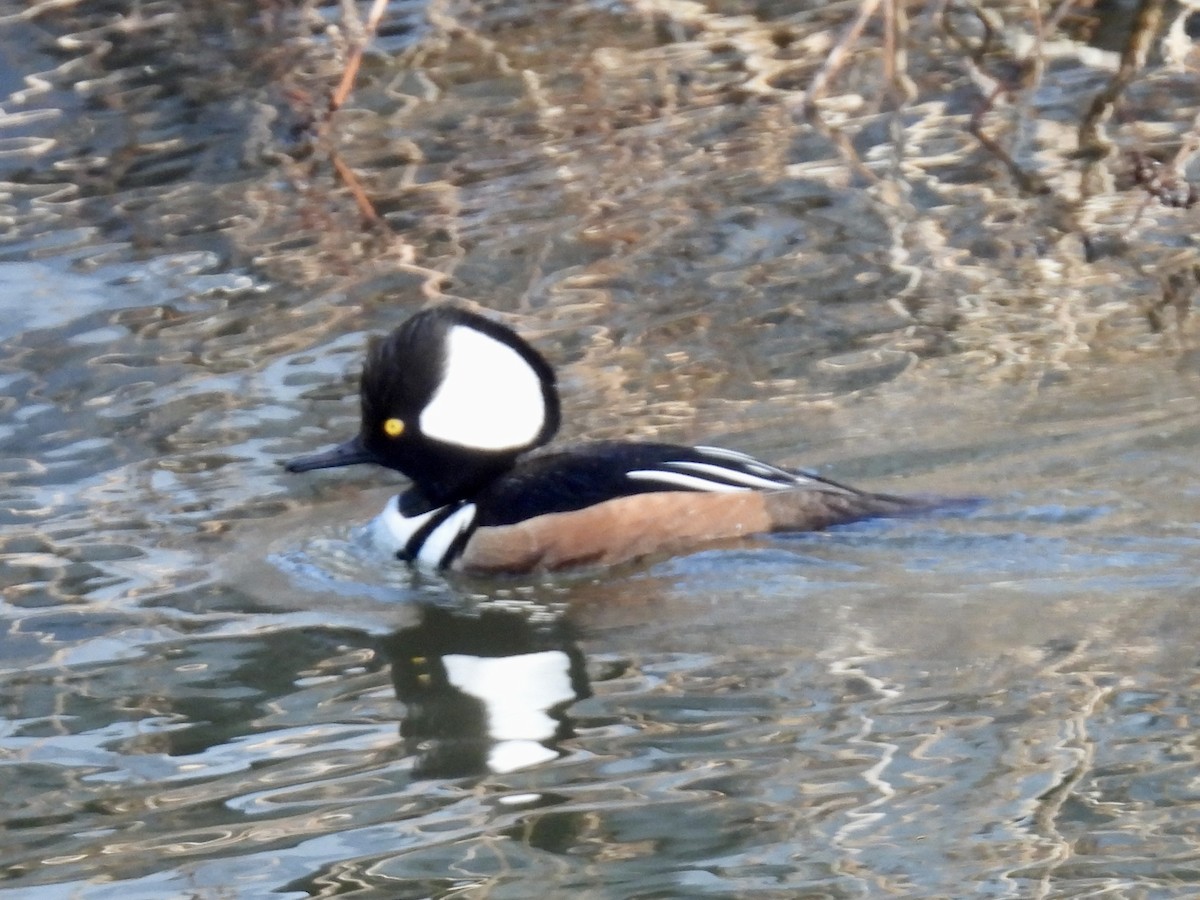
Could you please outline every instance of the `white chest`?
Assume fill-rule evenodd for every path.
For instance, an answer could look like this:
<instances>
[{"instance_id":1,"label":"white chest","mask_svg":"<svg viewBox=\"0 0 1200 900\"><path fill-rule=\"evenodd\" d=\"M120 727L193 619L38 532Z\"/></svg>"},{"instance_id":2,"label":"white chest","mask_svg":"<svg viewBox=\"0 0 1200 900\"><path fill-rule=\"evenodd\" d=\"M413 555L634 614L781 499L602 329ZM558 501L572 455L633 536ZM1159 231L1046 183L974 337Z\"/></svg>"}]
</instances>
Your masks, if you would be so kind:
<instances>
[{"instance_id":1,"label":"white chest","mask_svg":"<svg viewBox=\"0 0 1200 900\"><path fill-rule=\"evenodd\" d=\"M400 512L398 498L391 498L370 526L372 542L384 552L429 568L440 568L449 564L460 546L459 538L468 533L473 525L476 513L476 506L468 501L441 507L413 516L405 516Z\"/></svg>"}]
</instances>

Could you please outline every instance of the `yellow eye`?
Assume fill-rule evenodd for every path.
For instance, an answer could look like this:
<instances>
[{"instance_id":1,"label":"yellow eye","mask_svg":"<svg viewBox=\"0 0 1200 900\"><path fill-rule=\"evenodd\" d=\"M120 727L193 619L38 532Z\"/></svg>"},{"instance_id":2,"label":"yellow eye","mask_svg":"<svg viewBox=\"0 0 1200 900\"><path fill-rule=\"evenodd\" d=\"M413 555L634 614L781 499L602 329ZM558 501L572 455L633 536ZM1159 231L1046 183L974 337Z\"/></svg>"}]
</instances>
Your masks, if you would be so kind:
<instances>
[{"instance_id":1,"label":"yellow eye","mask_svg":"<svg viewBox=\"0 0 1200 900\"><path fill-rule=\"evenodd\" d=\"M383 431L390 437L395 438L401 435L404 430L404 424L402 420L395 418L389 418L383 422Z\"/></svg>"}]
</instances>

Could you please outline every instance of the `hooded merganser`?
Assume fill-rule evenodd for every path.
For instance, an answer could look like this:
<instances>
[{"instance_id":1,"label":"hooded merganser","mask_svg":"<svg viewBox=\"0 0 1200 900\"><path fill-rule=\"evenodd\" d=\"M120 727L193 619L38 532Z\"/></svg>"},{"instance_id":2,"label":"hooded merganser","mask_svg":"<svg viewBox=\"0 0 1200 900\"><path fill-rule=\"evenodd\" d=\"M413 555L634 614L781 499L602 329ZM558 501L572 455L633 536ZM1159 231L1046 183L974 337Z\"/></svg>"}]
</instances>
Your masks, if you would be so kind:
<instances>
[{"instance_id":1,"label":"hooded merganser","mask_svg":"<svg viewBox=\"0 0 1200 900\"><path fill-rule=\"evenodd\" d=\"M731 450L642 442L598 442L525 456L554 437L561 419L554 371L539 353L508 327L459 308L445 307L418 312L383 339L371 342L361 380L361 431L356 437L326 452L293 459L285 467L293 472L371 462L399 471L413 481L409 489L390 500L371 526L375 540L398 558L427 567L477 573L523 573L589 565L608 565L715 541L775 531L810 531L869 517L901 513L928 506L925 501L865 492L805 472L785 470Z\"/></svg>"}]
</instances>

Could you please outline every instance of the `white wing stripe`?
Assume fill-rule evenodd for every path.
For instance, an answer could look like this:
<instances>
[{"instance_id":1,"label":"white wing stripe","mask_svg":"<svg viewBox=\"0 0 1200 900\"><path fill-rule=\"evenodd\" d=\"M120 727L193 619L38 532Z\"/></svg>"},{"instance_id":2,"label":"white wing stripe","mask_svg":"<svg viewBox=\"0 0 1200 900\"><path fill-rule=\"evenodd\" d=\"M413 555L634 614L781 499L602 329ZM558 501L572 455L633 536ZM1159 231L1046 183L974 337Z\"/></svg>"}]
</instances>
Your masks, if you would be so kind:
<instances>
[{"instance_id":1,"label":"white wing stripe","mask_svg":"<svg viewBox=\"0 0 1200 900\"><path fill-rule=\"evenodd\" d=\"M759 463L759 461L745 453L724 448L705 445L697 445L694 449L708 456L730 460L734 460L745 463Z\"/></svg>"},{"instance_id":2,"label":"white wing stripe","mask_svg":"<svg viewBox=\"0 0 1200 900\"><path fill-rule=\"evenodd\" d=\"M797 479L782 472L774 478L768 478L715 464L691 462L669 462L665 464L673 469L709 476L715 479L740 485L753 489L775 490L797 486Z\"/></svg>"},{"instance_id":3,"label":"white wing stripe","mask_svg":"<svg viewBox=\"0 0 1200 900\"><path fill-rule=\"evenodd\" d=\"M732 492L748 490L749 488L738 485L716 482L697 476L674 472L669 472L658 470L634 470L626 473L627 477L634 480L653 481L675 486L684 489L717 492Z\"/></svg>"},{"instance_id":4,"label":"white wing stripe","mask_svg":"<svg viewBox=\"0 0 1200 900\"><path fill-rule=\"evenodd\" d=\"M698 446L693 448L710 458L734 462L740 464L747 470L766 477L775 477L794 478L796 473L763 462L742 452L709 446Z\"/></svg>"}]
</instances>

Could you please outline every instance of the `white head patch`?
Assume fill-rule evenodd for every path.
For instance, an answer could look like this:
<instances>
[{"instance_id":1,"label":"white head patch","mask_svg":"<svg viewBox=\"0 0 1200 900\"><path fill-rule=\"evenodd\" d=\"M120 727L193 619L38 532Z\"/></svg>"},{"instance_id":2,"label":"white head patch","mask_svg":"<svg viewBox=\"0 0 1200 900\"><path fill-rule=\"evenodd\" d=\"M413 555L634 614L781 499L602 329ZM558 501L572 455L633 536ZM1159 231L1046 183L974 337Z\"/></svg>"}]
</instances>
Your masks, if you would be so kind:
<instances>
[{"instance_id":1,"label":"white head patch","mask_svg":"<svg viewBox=\"0 0 1200 900\"><path fill-rule=\"evenodd\" d=\"M465 447L496 451L523 448L532 443L545 423L545 401L537 372L516 350L498 340L466 326L456 325L447 334L446 361L443 379L419 417L419 428L426 437Z\"/></svg>"}]
</instances>

